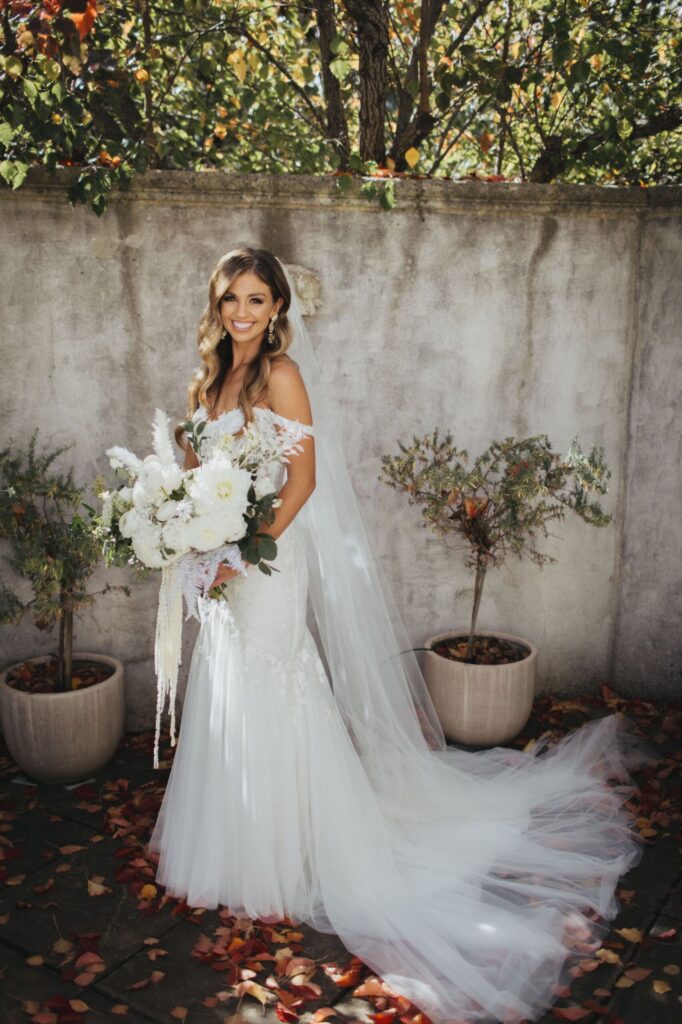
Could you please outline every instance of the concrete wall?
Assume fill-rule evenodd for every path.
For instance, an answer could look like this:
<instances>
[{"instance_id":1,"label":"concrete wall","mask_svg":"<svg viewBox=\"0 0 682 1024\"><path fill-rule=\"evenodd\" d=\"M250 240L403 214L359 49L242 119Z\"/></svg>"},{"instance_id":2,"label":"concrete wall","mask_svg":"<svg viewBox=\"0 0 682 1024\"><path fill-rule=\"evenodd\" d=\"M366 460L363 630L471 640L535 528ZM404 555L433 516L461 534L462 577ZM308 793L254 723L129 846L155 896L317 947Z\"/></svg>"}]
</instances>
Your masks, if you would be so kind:
<instances>
[{"instance_id":1,"label":"concrete wall","mask_svg":"<svg viewBox=\"0 0 682 1024\"><path fill-rule=\"evenodd\" d=\"M682 539L680 471L680 231L682 188L641 189L398 181L398 207L385 213L354 190L343 197L327 179L159 172L147 175L114 200L103 218L64 202L67 170L55 180L36 172L20 191L0 190L3 441L25 439L36 424L49 443L77 442L72 456L78 480L108 469L104 449L114 442L149 451L151 418L156 405L183 417L187 382L196 363L195 336L211 269L220 256L239 241L268 248L320 277L322 306L309 321L331 398L339 412L352 477L376 539L377 553L416 647L431 633L468 623L473 581L463 566L463 557L419 525L419 511L378 480L381 454L438 426L474 455L497 437L545 432L560 450L578 433L585 446L602 443L614 475L604 505L615 517L608 529L590 528L574 517L556 525L541 548L559 560L543 569L516 560L487 579L478 625L524 635L540 646L538 690L572 693L609 681L624 694L675 698L681 673L680 558ZM78 619L79 648L113 653L127 664L128 729L151 726L155 709L152 649L157 577L135 587L132 598L109 593ZM0 630L0 666L51 649L53 640L26 621ZM186 674L195 630L187 626L183 669Z\"/></svg>"}]
</instances>

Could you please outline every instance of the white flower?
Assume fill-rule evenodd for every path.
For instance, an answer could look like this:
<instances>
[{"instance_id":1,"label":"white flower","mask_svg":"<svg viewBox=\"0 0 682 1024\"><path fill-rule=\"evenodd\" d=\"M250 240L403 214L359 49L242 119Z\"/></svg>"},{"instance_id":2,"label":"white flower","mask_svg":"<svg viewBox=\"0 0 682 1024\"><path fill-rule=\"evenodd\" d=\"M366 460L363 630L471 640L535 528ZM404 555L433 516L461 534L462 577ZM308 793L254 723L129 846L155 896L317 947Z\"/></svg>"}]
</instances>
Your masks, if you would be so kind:
<instances>
[{"instance_id":1,"label":"white flower","mask_svg":"<svg viewBox=\"0 0 682 1024\"><path fill-rule=\"evenodd\" d=\"M160 551L161 543L161 528L148 522L143 524L135 532L132 537L132 545L136 555L144 564L152 568L161 568L167 563Z\"/></svg>"},{"instance_id":2,"label":"white flower","mask_svg":"<svg viewBox=\"0 0 682 1024\"><path fill-rule=\"evenodd\" d=\"M248 506L248 493L251 483L251 473L232 464L228 459L217 453L212 459L195 469L188 485L189 494L194 501L197 512L223 516L242 516Z\"/></svg>"},{"instance_id":3,"label":"white flower","mask_svg":"<svg viewBox=\"0 0 682 1024\"><path fill-rule=\"evenodd\" d=\"M267 469L257 472L254 488L257 500L259 500L266 495L276 491L276 487Z\"/></svg>"},{"instance_id":4,"label":"white flower","mask_svg":"<svg viewBox=\"0 0 682 1024\"><path fill-rule=\"evenodd\" d=\"M198 515L185 525L184 529L186 538L192 548L201 551L207 551L220 546L228 540L239 539L232 536L230 532L231 524L226 517L222 519L209 515ZM241 522L242 531L245 530L245 523Z\"/></svg>"},{"instance_id":5,"label":"white flower","mask_svg":"<svg viewBox=\"0 0 682 1024\"><path fill-rule=\"evenodd\" d=\"M120 446L115 446L106 450L106 454L109 456L111 468L126 468L131 475L135 476L140 471L141 461L135 454Z\"/></svg>"},{"instance_id":6,"label":"white flower","mask_svg":"<svg viewBox=\"0 0 682 1024\"><path fill-rule=\"evenodd\" d=\"M162 528L162 540L164 547L171 549L177 554L183 554L190 550L192 546L192 542L189 535L188 524L177 518L174 518L164 524Z\"/></svg>"},{"instance_id":7,"label":"white flower","mask_svg":"<svg viewBox=\"0 0 682 1024\"><path fill-rule=\"evenodd\" d=\"M162 522L166 522L176 516L179 503L177 500L170 500L163 501L156 510L156 519Z\"/></svg>"},{"instance_id":8,"label":"white flower","mask_svg":"<svg viewBox=\"0 0 682 1024\"><path fill-rule=\"evenodd\" d=\"M123 537L130 538L139 533L147 525L151 525L146 517L133 507L122 514L118 522L119 531Z\"/></svg>"}]
</instances>

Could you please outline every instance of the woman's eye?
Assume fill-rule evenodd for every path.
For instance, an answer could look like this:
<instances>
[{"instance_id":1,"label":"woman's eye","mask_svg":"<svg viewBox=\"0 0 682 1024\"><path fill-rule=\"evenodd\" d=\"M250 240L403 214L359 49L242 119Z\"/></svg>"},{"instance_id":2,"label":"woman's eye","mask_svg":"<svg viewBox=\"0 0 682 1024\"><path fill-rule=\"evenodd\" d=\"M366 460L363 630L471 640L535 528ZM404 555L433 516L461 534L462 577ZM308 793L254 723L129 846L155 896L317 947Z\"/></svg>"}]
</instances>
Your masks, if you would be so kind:
<instances>
[{"instance_id":1,"label":"woman's eye","mask_svg":"<svg viewBox=\"0 0 682 1024\"><path fill-rule=\"evenodd\" d=\"M230 294L227 294L222 297L221 302L232 301L234 297ZM252 301L258 304L263 304L263 300L255 296Z\"/></svg>"}]
</instances>

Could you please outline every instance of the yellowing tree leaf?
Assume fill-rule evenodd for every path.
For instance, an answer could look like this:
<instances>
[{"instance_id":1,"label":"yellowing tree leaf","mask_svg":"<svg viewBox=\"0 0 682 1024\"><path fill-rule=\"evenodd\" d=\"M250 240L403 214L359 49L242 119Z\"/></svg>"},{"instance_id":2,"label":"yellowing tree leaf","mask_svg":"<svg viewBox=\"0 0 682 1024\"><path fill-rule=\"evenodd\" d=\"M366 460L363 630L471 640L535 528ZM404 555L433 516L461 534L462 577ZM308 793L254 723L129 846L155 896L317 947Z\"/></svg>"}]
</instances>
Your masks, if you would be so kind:
<instances>
[{"instance_id":1,"label":"yellowing tree leaf","mask_svg":"<svg viewBox=\"0 0 682 1024\"><path fill-rule=\"evenodd\" d=\"M405 153L405 159L409 167L412 168L418 163L419 159L419 153L417 149L411 146Z\"/></svg>"}]
</instances>

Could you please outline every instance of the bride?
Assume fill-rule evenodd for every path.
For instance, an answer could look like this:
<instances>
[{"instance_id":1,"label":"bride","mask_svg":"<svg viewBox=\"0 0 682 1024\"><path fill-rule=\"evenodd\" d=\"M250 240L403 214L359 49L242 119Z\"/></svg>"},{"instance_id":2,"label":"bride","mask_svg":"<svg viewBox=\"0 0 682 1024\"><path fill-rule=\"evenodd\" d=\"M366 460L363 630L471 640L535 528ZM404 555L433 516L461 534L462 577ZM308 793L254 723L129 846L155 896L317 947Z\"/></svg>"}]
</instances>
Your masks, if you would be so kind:
<instances>
[{"instance_id":1,"label":"bride","mask_svg":"<svg viewBox=\"0 0 682 1024\"><path fill-rule=\"evenodd\" d=\"M620 907L614 892L620 876L641 859L643 843L624 804L635 787L629 770L652 759L652 749L632 733L619 713L589 723L551 744L547 736L525 751L502 747L470 752L447 746L413 651L372 548L346 465L289 269L268 251L244 246L221 257L209 280L209 300L199 326L198 343L203 365L189 387L190 416L203 422L202 455L254 420L264 432L298 428L302 447L275 481L282 502L266 532L277 540L278 553L271 576L236 561L219 565L212 587L198 601L200 628L192 656L177 745L168 784L148 848L158 855L157 881L193 907L227 906L232 913L274 922L284 917L339 936L348 949L435 1022L534 1020L552 1003L578 961L593 954ZM309 600L319 634L319 647L306 622ZM198 465L197 455L186 445L185 468Z\"/></svg>"}]
</instances>

